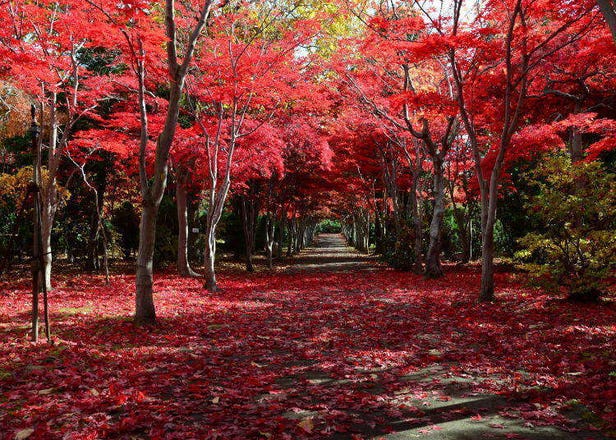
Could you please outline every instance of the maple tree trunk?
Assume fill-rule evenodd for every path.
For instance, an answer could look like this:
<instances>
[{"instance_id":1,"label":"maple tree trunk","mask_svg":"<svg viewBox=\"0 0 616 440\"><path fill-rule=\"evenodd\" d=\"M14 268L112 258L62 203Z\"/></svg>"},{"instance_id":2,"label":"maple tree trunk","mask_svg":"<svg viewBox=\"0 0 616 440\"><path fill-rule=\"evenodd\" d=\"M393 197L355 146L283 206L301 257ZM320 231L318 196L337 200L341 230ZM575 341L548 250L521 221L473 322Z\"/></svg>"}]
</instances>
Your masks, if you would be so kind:
<instances>
[{"instance_id":1,"label":"maple tree trunk","mask_svg":"<svg viewBox=\"0 0 616 440\"><path fill-rule=\"evenodd\" d=\"M484 302L488 302L494 300L494 225L488 225L482 239L482 271L479 301Z\"/></svg>"},{"instance_id":2,"label":"maple tree trunk","mask_svg":"<svg viewBox=\"0 0 616 440\"><path fill-rule=\"evenodd\" d=\"M282 210L281 208L281 213L278 222L279 226L277 236L278 236L276 248L276 254L278 259L281 259L283 255L283 243L285 231L284 206Z\"/></svg>"},{"instance_id":3,"label":"maple tree trunk","mask_svg":"<svg viewBox=\"0 0 616 440\"><path fill-rule=\"evenodd\" d=\"M288 239L286 256L289 257L292 255L293 244L294 236L294 219L289 219L288 235Z\"/></svg>"},{"instance_id":4,"label":"maple tree trunk","mask_svg":"<svg viewBox=\"0 0 616 440\"><path fill-rule=\"evenodd\" d=\"M462 251L460 262L464 264L470 262L470 254L471 238L469 234L469 225L468 221L471 217L471 212L470 203L467 203L468 211L465 215L464 208L459 207L455 200L453 181L449 186L449 191L454 217L458 230L458 234Z\"/></svg>"},{"instance_id":5,"label":"maple tree trunk","mask_svg":"<svg viewBox=\"0 0 616 440\"><path fill-rule=\"evenodd\" d=\"M52 262L53 260L51 242L51 238L53 223L55 215L55 207L47 199L47 197L43 197L41 221L41 236L43 259L43 281L48 291L52 290L51 282Z\"/></svg>"},{"instance_id":6,"label":"maple tree trunk","mask_svg":"<svg viewBox=\"0 0 616 440\"><path fill-rule=\"evenodd\" d=\"M301 219L296 222L296 224L294 238L293 253L295 254L299 252L301 248L302 245L303 237L302 220Z\"/></svg>"},{"instance_id":7,"label":"maple tree trunk","mask_svg":"<svg viewBox=\"0 0 616 440\"><path fill-rule=\"evenodd\" d=\"M481 286L479 297L479 302L489 302L494 300L494 228L496 220L497 197L498 187L498 177L499 169L495 167L492 172L490 182L487 191L482 191L482 266Z\"/></svg>"},{"instance_id":8,"label":"maple tree trunk","mask_svg":"<svg viewBox=\"0 0 616 440\"><path fill-rule=\"evenodd\" d=\"M442 223L445 209L444 202L445 197L444 186L443 164L439 158L433 161L434 172L433 181L434 203L433 213L430 228L430 239L426 262L426 268L425 275L432 278L442 277L443 273L440 260L442 229Z\"/></svg>"},{"instance_id":9,"label":"maple tree trunk","mask_svg":"<svg viewBox=\"0 0 616 440\"><path fill-rule=\"evenodd\" d=\"M92 212L90 222L90 232L88 240L88 244L87 257L85 264L85 269L94 271L97 270L99 266L98 255L98 242L97 238L98 230L98 216Z\"/></svg>"},{"instance_id":10,"label":"maple tree trunk","mask_svg":"<svg viewBox=\"0 0 616 440\"><path fill-rule=\"evenodd\" d=\"M614 0L597 0L598 5L599 5L604 18L610 29L614 41L616 44L616 4L614 4Z\"/></svg>"},{"instance_id":11,"label":"maple tree trunk","mask_svg":"<svg viewBox=\"0 0 616 440\"><path fill-rule=\"evenodd\" d=\"M571 127L569 130L569 138L568 147L569 153L573 162L579 162L583 157L583 147L582 136L579 129L575 127ZM582 110L579 100L575 102L574 110L574 114L579 114Z\"/></svg>"},{"instance_id":12,"label":"maple tree trunk","mask_svg":"<svg viewBox=\"0 0 616 440\"><path fill-rule=\"evenodd\" d=\"M31 338L33 342L38 342L39 334L39 293L41 289L41 284L43 280L41 268L41 242L40 238L41 226L41 208L40 204L41 198L40 190L41 178L41 143L38 135L40 128L36 123L35 112L35 108L33 105L31 110L32 116L31 132L32 138L32 154L34 158L32 182L33 184L33 196L34 200L32 212L33 217L32 254L31 268L32 284L32 293Z\"/></svg>"},{"instance_id":13,"label":"maple tree trunk","mask_svg":"<svg viewBox=\"0 0 616 440\"><path fill-rule=\"evenodd\" d=\"M582 137L579 131L579 129L575 128L571 128L570 131L571 131L568 145L571 158L573 162L578 162L583 158L583 154Z\"/></svg>"},{"instance_id":14,"label":"maple tree trunk","mask_svg":"<svg viewBox=\"0 0 616 440\"><path fill-rule=\"evenodd\" d=\"M265 229L266 237L266 248L268 269L272 270L273 266L273 247L275 239L275 223L270 213L268 213L266 219L266 225Z\"/></svg>"},{"instance_id":15,"label":"maple tree trunk","mask_svg":"<svg viewBox=\"0 0 616 440\"><path fill-rule=\"evenodd\" d=\"M218 221L216 218L216 206L210 205L210 209L208 211L205 235L206 236L204 260L205 260L205 280L204 287L211 292L216 292L218 289L215 270L216 244L216 229Z\"/></svg>"},{"instance_id":16,"label":"maple tree trunk","mask_svg":"<svg viewBox=\"0 0 616 440\"><path fill-rule=\"evenodd\" d=\"M217 190L214 184L209 191L209 207L207 215L205 236L206 234L205 257L205 280L204 287L211 292L216 292L218 289L215 271L216 243L216 228L221 218L231 181L231 167L227 166L222 186ZM228 154L233 154L232 148Z\"/></svg>"},{"instance_id":17,"label":"maple tree trunk","mask_svg":"<svg viewBox=\"0 0 616 440\"><path fill-rule=\"evenodd\" d=\"M360 209L353 215L354 229L354 247L362 252L367 252L368 250L369 227L370 227L369 219L369 215L366 210Z\"/></svg>"},{"instance_id":18,"label":"maple tree trunk","mask_svg":"<svg viewBox=\"0 0 616 440\"><path fill-rule=\"evenodd\" d=\"M301 218L297 220L296 221L294 239L293 253L295 254L299 252L301 248L301 244L303 239L302 221Z\"/></svg>"},{"instance_id":19,"label":"maple tree trunk","mask_svg":"<svg viewBox=\"0 0 616 440\"><path fill-rule=\"evenodd\" d=\"M460 262L465 264L470 261L470 245L471 247L470 238L468 233L468 229L466 226L464 219L460 219L460 222L458 223L459 231L459 235L462 251ZM459 227L462 223L463 227Z\"/></svg>"},{"instance_id":20,"label":"maple tree trunk","mask_svg":"<svg viewBox=\"0 0 616 440\"><path fill-rule=\"evenodd\" d=\"M383 248L384 236L384 229L383 231L381 216L377 205L377 209L375 212L375 253L381 253L385 250Z\"/></svg>"},{"instance_id":21,"label":"maple tree trunk","mask_svg":"<svg viewBox=\"0 0 616 440\"><path fill-rule=\"evenodd\" d=\"M88 243L88 253L85 267L90 270L95 270L97 271L101 269L101 263L100 248L102 243L104 250L102 258L103 262L103 270L105 265L106 246L103 242L107 239L104 230L102 215L102 208L104 204L104 198L107 186L107 168L105 167L97 171L96 170L93 178L95 182L89 183L84 181L93 194L94 202L94 209L91 214L90 225L90 231Z\"/></svg>"},{"instance_id":22,"label":"maple tree trunk","mask_svg":"<svg viewBox=\"0 0 616 440\"><path fill-rule=\"evenodd\" d=\"M177 268L180 276L197 277L197 273L193 271L190 265L188 257L188 237L189 233L188 216L187 189L182 179L178 179L176 186L176 199L178 223L178 231Z\"/></svg>"},{"instance_id":23,"label":"maple tree trunk","mask_svg":"<svg viewBox=\"0 0 616 440\"><path fill-rule=\"evenodd\" d=\"M314 239L314 235L316 227L316 223L311 219L309 224L306 228L306 241L305 246L308 246L312 244Z\"/></svg>"},{"instance_id":24,"label":"maple tree trunk","mask_svg":"<svg viewBox=\"0 0 616 440\"><path fill-rule=\"evenodd\" d=\"M423 219L422 212L417 195L417 192L419 179L416 176L413 180L410 196L410 200L413 216L413 221L415 237L414 250L415 255L414 272L419 274L423 272L423 254L422 249L423 237Z\"/></svg>"},{"instance_id":25,"label":"maple tree trunk","mask_svg":"<svg viewBox=\"0 0 616 440\"><path fill-rule=\"evenodd\" d=\"M297 245L296 252L300 252L303 248L304 249L308 242L307 231L306 219L305 218L301 218L299 224L299 226L297 238Z\"/></svg>"},{"instance_id":26,"label":"maple tree trunk","mask_svg":"<svg viewBox=\"0 0 616 440\"><path fill-rule=\"evenodd\" d=\"M150 200L145 200L142 204L142 213L140 222L139 243L137 258L136 281L136 299L135 322L142 324L147 324L154 323L156 318L152 291L153 279L153 259L158 211L159 204L155 203Z\"/></svg>"},{"instance_id":27,"label":"maple tree trunk","mask_svg":"<svg viewBox=\"0 0 616 440\"><path fill-rule=\"evenodd\" d=\"M205 277L206 281L204 286L208 291L212 292L216 292L218 288L217 283L215 269L215 259L216 249L215 228L208 228L206 235L205 258Z\"/></svg>"},{"instance_id":28,"label":"maple tree trunk","mask_svg":"<svg viewBox=\"0 0 616 440\"><path fill-rule=\"evenodd\" d=\"M253 199L247 200L246 196L241 196L241 201L242 223L245 248L245 257L246 271L250 272L254 272L254 268L252 258L254 252L255 232L255 203Z\"/></svg>"},{"instance_id":29,"label":"maple tree trunk","mask_svg":"<svg viewBox=\"0 0 616 440\"><path fill-rule=\"evenodd\" d=\"M42 202L41 211L41 233L43 268L43 281L48 292L52 290L51 280L52 264L53 260L51 242L51 237L55 215L57 208L57 197L56 176L58 169L60 159L56 147L58 136L58 127L56 107L56 94L53 92L50 107L50 122L49 145L47 171L47 176L43 182L41 198Z\"/></svg>"}]
</instances>

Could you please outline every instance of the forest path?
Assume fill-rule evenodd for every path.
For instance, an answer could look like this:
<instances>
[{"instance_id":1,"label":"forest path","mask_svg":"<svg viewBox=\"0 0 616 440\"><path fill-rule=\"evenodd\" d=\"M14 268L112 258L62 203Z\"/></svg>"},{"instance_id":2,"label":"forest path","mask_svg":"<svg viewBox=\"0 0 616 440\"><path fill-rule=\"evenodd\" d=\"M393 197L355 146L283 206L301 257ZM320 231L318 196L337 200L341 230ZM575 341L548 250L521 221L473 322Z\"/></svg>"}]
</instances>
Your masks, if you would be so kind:
<instances>
[{"instance_id":1,"label":"forest path","mask_svg":"<svg viewBox=\"0 0 616 440\"><path fill-rule=\"evenodd\" d=\"M450 267L443 278L435 280L388 268L374 257L349 249L340 235L321 234L313 246L290 258L290 264L274 272L221 272L219 292L205 293L201 280L164 273L157 275L154 289L159 324L155 326L135 326L130 318L134 310L134 275L113 275L108 286L102 276L59 274L50 306L55 344L32 344L28 338L31 286L28 279L0 281L0 440L30 437L49 439L71 438L142 439L149 438L355 440L462 439L605 440L600 432L574 431L589 424L602 428L599 416L612 407L597 396L609 396L613 327L616 311L602 306L577 306L556 302L520 285L516 279L499 274L499 300L492 305L476 304L479 275L474 267Z\"/></svg>"},{"instance_id":2,"label":"forest path","mask_svg":"<svg viewBox=\"0 0 616 440\"><path fill-rule=\"evenodd\" d=\"M530 423L520 418L501 416L512 408L533 406L524 398L506 397L488 393L475 392L473 388L480 382L497 378L451 374L451 363L436 361L430 365L398 379L408 385L394 392L394 402L398 403L403 412L412 411L404 417L394 418L388 412L357 406L356 411L344 415L353 421L347 426L352 431L361 433L358 438L397 440L423 439L438 440L511 439L544 440L597 440L604 439L601 433L588 431L568 432L553 426ZM387 267L376 256L359 252L348 245L342 234L329 233L317 235L312 246L293 257L291 265L285 269L285 273L308 277L323 275L324 280L333 275L337 276L336 280L350 280L355 276L365 276L365 271L376 271ZM326 395L338 394L342 400L351 387L351 381L333 377L325 369L315 368L312 362L303 360L289 365L294 368L301 367L302 373L277 378L279 388L295 392L308 382L313 392L318 389ZM386 394L387 385L379 383L380 376L387 370L377 369L364 371L369 380L379 378L364 390L369 394ZM313 418L318 419L317 412L296 409L285 413L284 417L306 423L311 427ZM576 406L567 415L572 419L582 419L587 411L583 406ZM332 436L337 439L355 439L345 428ZM435 358L440 358L446 354L440 349L432 349ZM438 337L429 337L429 343L439 347ZM323 293L328 292L328 287L323 285ZM380 290L381 286L375 285L374 290ZM334 274L341 273L342 277Z\"/></svg>"},{"instance_id":3,"label":"forest path","mask_svg":"<svg viewBox=\"0 0 616 440\"><path fill-rule=\"evenodd\" d=\"M361 253L347 245L346 241L343 235L334 233L324 233L318 235L315 239L313 245L301 251L301 253L293 257L291 265L284 271L290 273L320 271L336 272L341 271L373 270L379 267L379 262L377 257L372 255Z\"/></svg>"}]
</instances>

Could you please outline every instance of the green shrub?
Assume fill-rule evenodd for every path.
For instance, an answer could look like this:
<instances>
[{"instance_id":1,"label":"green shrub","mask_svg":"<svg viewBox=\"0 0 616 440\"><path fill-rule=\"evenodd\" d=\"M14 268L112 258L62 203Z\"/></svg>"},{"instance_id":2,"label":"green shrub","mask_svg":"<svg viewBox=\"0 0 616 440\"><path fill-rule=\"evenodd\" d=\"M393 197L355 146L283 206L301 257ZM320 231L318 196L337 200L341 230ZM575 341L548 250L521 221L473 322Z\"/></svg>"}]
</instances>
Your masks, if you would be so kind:
<instances>
[{"instance_id":1,"label":"green shrub","mask_svg":"<svg viewBox=\"0 0 616 440\"><path fill-rule=\"evenodd\" d=\"M614 175L605 171L598 162L572 164L569 156L559 155L550 158L533 172L532 177L538 188L538 194L529 200L528 206L540 220L544 229L530 233L518 241L525 248L515 254L517 259L523 262L523 266L545 287L555 289L561 287L566 287L572 300L597 300L606 289L606 280L614 274L616 250L616 180Z\"/></svg>"},{"instance_id":2,"label":"green shrub","mask_svg":"<svg viewBox=\"0 0 616 440\"><path fill-rule=\"evenodd\" d=\"M326 219L322 221L317 225L317 233L341 233L342 228L340 222L334 219Z\"/></svg>"},{"instance_id":3,"label":"green shrub","mask_svg":"<svg viewBox=\"0 0 616 440\"><path fill-rule=\"evenodd\" d=\"M415 264L416 258L414 250L415 238L414 228L409 225L402 225L398 235L392 232L385 237L383 256L384 260L392 267L399 270L411 270Z\"/></svg>"}]
</instances>

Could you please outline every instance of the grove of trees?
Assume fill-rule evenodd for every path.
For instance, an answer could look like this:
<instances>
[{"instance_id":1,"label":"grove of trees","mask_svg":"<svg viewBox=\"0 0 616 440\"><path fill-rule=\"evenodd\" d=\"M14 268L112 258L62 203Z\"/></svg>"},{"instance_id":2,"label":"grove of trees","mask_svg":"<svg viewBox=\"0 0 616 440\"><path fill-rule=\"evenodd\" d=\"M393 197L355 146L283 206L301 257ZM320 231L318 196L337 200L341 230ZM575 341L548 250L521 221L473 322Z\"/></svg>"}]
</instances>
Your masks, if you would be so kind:
<instances>
[{"instance_id":1,"label":"grove of trees","mask_svg":"<svg viewBox=\"0 0 616 440\"><path fill-rule=\"evenodd\" d=\"M615 266L616 54L613 4L591 0L486 0L396 1L362 0L196 1L8 0L0 2L0 156L1 271L30 258L32 194L41 194L40 237L43 288L53 290L56 267L75 263L85 270L106 271L122 259L136 263L134 320L148 325L157 321L153 289L156 268L175 262L180 276L203 276L204 290L217 291L216 256L232 254L244 261L247 271L255 271L254 255L263 254L266 268L303 249L324 226L323 219L336 219L350 244L362 251L381 254L394 268L412 270L429 278L445 277L452 263L481 262L481 281L477 288L478 301L495 300L495 262L513 263L530 272L545 288L565 289L572 298L594 300L608 293ZM30 148L34 135L42 154L38 161Z\"/></svg>"}]
</instances>

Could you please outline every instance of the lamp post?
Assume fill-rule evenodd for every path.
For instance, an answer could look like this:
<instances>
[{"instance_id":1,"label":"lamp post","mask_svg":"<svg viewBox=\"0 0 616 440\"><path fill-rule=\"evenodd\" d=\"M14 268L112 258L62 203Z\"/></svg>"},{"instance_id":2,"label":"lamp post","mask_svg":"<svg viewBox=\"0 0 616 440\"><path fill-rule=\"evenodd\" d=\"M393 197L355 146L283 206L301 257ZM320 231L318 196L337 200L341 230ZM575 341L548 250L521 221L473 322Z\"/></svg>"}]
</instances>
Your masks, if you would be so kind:
<instances>
[{"instance_id":1,"label":"lamp post","mask_svg":"<svg viewBox=\"0 0 616 440\"><path fill-rule=\"evenodd\" d=\"M40 190L41 178L40 174L41 158L41 150L39 142L40 128L36 120L36 109L34 105L31 106L31 123L30 132L32 143L31 145L33 158L33 177L31 185L31 190L33 198L33 239L31 273L32 271L32 341L37 342L39 334L39 295L42 279L41 252L41 238L40 211L41 207L40 200Z\"/></svg>"}]
</instances>

